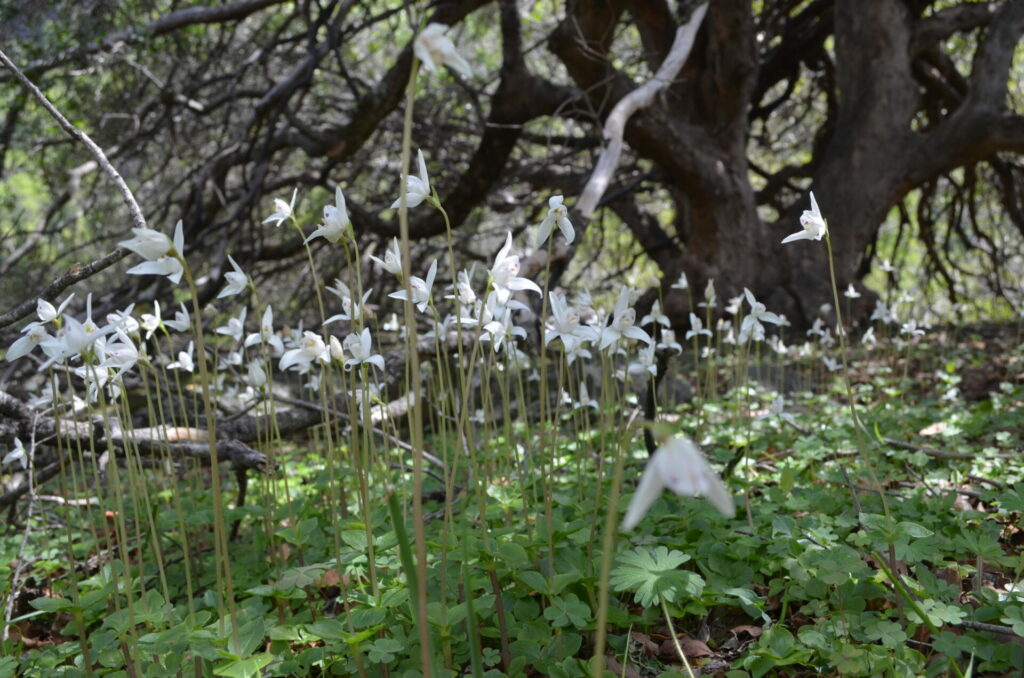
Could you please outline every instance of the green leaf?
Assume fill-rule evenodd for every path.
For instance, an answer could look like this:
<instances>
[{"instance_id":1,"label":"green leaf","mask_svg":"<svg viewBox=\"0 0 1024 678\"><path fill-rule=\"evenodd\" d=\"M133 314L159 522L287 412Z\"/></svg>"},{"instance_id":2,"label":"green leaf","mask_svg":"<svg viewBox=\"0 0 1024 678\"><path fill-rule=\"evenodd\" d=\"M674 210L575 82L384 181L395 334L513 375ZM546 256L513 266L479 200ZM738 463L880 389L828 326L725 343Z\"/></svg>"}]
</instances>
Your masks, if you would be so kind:
<instances>
[{"instance_id":1,"label":"green leaf","mask_svg":"<svg viewBox=\"0 0 1024 678\"><path fill-rule=\"evenodd\" d=\"M226 676L230 678L252 678L260 675L260 671L274 660L274 655L267 653L263 653L239 660L231 660L225 663L218 665L214 670L214 674L220 676Z\"/></svg>"},{"instance_id":2,"label":"green leaf","mask_svg":"<svg viewBox=\"0 0 1024 678\"><path fill-rule=\"evenodd\" d=\"M74 606L71 600L64 598L55 598L42 597L31 600L29 604L33 607L43 612L52 613L72 609Z\"/></svg>"},{"instance_id":3,"label":"green leaf","mask_svg":"<svg viewBox=\"0 0 1024 678\"><path fill-rule=\"evenodd\" d=\"M570 593L563 598L556 598L552 600L552 604L544 610L544 617L552 622L553 626L560 628L571 625L576 628L584 628L590 618L591 610L588 604L582 601L574 594Z\"/></svg>"},{"instance_id":4,"label":"green leaf","mask_svg":"<svg viewBox=\"0 0 1024 678\"><path fill-rule=\"evenodd\" d=\"M635 591L634 600L645 607L657 605L662 597L669 602L675 602L679 594L684 592L696 597L703 591L704 581L698 574L676 569L682 564L690 560L690 556L678 551L660 545L653 551L638 548L619 555L617 566L611 572L610 583L616 591Z\"/></svg>"}]
</instances>

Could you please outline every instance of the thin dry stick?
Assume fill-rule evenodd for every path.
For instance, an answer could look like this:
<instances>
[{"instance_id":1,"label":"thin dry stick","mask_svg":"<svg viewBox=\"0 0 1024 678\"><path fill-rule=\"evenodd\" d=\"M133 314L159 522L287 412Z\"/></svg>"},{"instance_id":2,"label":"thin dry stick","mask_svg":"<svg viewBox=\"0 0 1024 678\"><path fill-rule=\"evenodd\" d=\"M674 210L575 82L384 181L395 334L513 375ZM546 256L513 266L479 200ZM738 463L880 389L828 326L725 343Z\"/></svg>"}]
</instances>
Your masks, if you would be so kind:
<instances>
[{"instance_id":1,"label":"thin dry stick","mask_svg":"<svg viewBox=\"0 0 1024 678\"><path fill-rule=\"evenodd\" d=\"M147 224L144 216L131 191L121 176L109 161L101 148L84 132L77 128L61 114L36 85L26 77L1 49L0 51L0 61L44 107L47 111L69 135L85 145L107 175L116 183L131 214L134 225L138 228L146 228Z\"/></svg>"},{"instance_id":2,"label":"thin dry stick","mask_svg":"<svg viewBox=\"0 0 1024 678\"><path fill-rule=\"evenodd\" d=\"M18 591L18 585L25 562L24 554L28 544L32 528L32 518L36 497L34 482L34 458L36 442L36 431L35 422L33 422L27 455L27 483L29 498L26 510L24 534L19 549L15 569L13 573L10 592L5 611L4 625L1 637L4 642L8 641L15 601Z\"/></svg>"},{"instance_id":3,"label":"thin dry stick","mask_svg":"<svg viewBox=\"0 0 1024 678\"><path fill-rule=\"evenodd\" d=\"M621 98L605 121L604 136L607 142L575 208L587 219L592 216L601 198L607 189L617 165L622 151L625 126L634 113L651 105L656 95L673 81L689 56L698 30L705 15L708 6L706 2L696 9L687 23L677 29L675 40L668 54L653 78Z\"/></svg>"},{"instance_id":4,"label":"thin dry stick","mask_svg":"<svg viewBox=\"0 0 1024 678\"><path fill-rule=\"evenodd\" d=\"M68 121L35 84L24 75L2 50L0 50L0 61L14 76L42 105L47 111L70 136L85 145L102 169L116 184L129 210L135 228L147 228L147 222L132 192L122 177L109 161L101 148L85 133ZM127 255L128 250L120 249L85 267L89 274L99 271ZM34 302L28 301L4 315L4 318L16 314L9 322L21 317L34 308ZM85 269L77 267L63 278L70 278L68 285L89 276L85 275L80 277L76 274L82 273ZM59 293L63 288L52 293Z\"/></svg>"}]
</instances>

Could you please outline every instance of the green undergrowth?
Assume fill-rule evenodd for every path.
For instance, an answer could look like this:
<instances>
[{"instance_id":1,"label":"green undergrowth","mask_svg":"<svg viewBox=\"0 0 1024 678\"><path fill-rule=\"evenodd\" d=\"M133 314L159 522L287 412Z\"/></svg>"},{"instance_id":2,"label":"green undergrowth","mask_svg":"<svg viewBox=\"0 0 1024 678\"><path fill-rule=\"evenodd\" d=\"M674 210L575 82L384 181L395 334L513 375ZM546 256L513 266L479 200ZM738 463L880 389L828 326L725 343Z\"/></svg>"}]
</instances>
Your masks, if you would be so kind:
<instances>
[{"instance_id":1,"label":"green undergrowth","mask_svg":"<svg viewBox=\"0 0 1024 678\"><path fill-rule=\"evenodd\" d=\"M769 409L775 393L753 382L734 388L712 401L681 406L669 419L680 432L704 431L701 446L736 497L737 516L728 520L701 499L664 494L634 531L617 535L609 582L606 676L685 676L663 614L666 610L696 673L734 678L769 676L937 676L951 674L1015 675L1024 668L1024 533L1021 352L967 338L952 347L916 347L914 356L873 361L866 354L855 362L853 382L870 435L855 428L843 390L827 385L786 399L793 426ZM205 485L184 483L151 498L151 521L132 520L121 533L98 507L75 507L96 519L89 529L66 527L64 509L40 502L27 549L13 614L0 663L0 676L422 676L415 608L385 487L371 488L374 509L363 519L353 511L339 516L324 494L333 463L300 441L277 452L277 472L254 480L245 506L230 506L225 519L241 526L229 549L237 604L236 627L218 614L210 501ZM611 443L595 429L575 438L560 439L553 473L497 475L479 497L457 485L445 511L445 486L434 476L425 478L427 616L436 675L584 677L591 674L601 565L601 537L612 481L610 468L599 479L592 459ZM480 465L527 469L537 432L516 421L477 441ZM639 434L627 457L618 515L625 510L647 454ZM24 530L13 524L3 537L4 581L9 583ZM451 442L436 434L425 445L439 454ZM180 518L193 528L189 544L180 543ZM872 454L876 483L859 460ZM160 541L163 568L155 563L153 540Z\"/></svg>"}]
</instances>

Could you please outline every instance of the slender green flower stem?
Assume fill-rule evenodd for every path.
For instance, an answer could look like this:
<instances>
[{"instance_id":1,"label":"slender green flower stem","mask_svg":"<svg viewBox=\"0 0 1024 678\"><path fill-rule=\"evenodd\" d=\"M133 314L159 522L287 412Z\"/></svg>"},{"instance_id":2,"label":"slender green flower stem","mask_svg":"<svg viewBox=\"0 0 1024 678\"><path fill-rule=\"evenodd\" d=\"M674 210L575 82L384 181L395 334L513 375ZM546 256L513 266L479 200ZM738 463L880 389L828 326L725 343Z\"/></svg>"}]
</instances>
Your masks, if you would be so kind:
<instances>
[{"instance_id":1,"label":"slender green flower stem","mask_svg":"<svg viewBox=\"0 0 1024 678\"><path fill-rule=\"evenodd\" d=\"M607 624L609 604L609 581L618 524L618 507L624 462L626 454L621 441L615 447L615 457L611 492L608 498L608 505L602 542L602 554L598 598L598 609L596 621L596 634L592 667L592 678L602 678L605 665L605 651L607 636Z\"/></svg>"},{"instance_id":2,"label":"slender green flower stem","mask_svg":"<svg viewBox=\"0 0 1024 678\"><path fill-rule=\"evenodd\" d=\"M211 482L213 495L215 552L218 587L218 607L221 608L219 617L223 625L223 602L225 597L231 624L231 640L234 648L241 647L231 571L225 524L223 498L220 475L219 457L217 451L216 417L213 407L210 389L211 378L206 363L205 339L202 324L202 310L199 304L198 291L189 266L180 252L178 256L183 267L185 280L189 288L193 308L197 358L208 438L211 468Z\"/></svg>"},{"instance_id":3,"label":"slender green flower stem","mask_svg":"<svg viewBox=\"0 0 1024 678\"><path fill-rule=\"evenodd\" d=\"M695 675L679 642L677 634L674 628L668 608L664 597L659 596L661 605L666 622L676 650L683 663L689 678L695 678Z\"/></svg>"},{"instance_id":4,"label":"slender green flower stem","mask_svg":"<svg viewBox=\"0 0 1024 678\"><path fill-rule=\"evenodd\" d=\"M889 569L884 558L876 552L872 551L871 554L879 566L883 571L901 597L919 618L934 636L938 636L941 631L931 620L918 604L914 598L904 585L896 572ZM950 663L959 678L964 678L964 675L956 662L950 657Z\"/></svg>"},{"instance_id":5,"label":"slender green flower stem","mask_svg":"<svg viewBox=\"0 0 1024 678\"><path fill-rule=\"evenodd\" d=\"M402 257L403 284L406 292L403 306L407 336L408 372L409 378L407 392L413 401L408 409L414 470L413 475L413 514L417 559L422 566L412 574L417 578L417 586L414 590L417 600L417 627L421 650L421 660L424 678L431 678L432 658L430 654L429 627L426 611L427 599L426 576L426 554L422 499L423 469L423 412L417 331L412 301L410 248L407 193L408 174L411 151L411 140L413 113L419 64L418 59L413 59L410 72L403 128L401 159L402 170L399 212L400 242Z\"/></svg>"}]
</instances>

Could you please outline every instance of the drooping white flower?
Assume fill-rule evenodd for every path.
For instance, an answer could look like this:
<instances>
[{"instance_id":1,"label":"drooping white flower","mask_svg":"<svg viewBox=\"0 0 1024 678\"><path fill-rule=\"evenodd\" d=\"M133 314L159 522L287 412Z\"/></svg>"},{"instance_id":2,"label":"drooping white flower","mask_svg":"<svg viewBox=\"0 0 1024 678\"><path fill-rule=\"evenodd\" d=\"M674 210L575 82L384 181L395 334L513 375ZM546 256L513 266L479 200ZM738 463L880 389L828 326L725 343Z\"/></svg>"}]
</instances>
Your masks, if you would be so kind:
<instances>
[{"instance_id":1,"label":"drooping white flower","mask_svg":"<svg viewBox=\"0 0 1024 678\"><path fill-rule=\"evenodd\" d=\"M762 322L767 322L778 325L782 322L777 315L767 311L765 305L757 300L748 289L744 287L744 294L751 307L750 312L743 319L738 340L743 343L750 339L757 341L763 341L765 336Z\"/></svg>"},{"instance_id":2,"label":"drooping white flower","mask_svg":"<svg viewBox=\"0 0 1024 678\"><path fill-rule=\"evenodd\" d=\"M244 291L248 286L248 278L245 273L229 254L228 259L234 270L230 272L225 273L224 278L229 282L219 294L217 298L221 298L234 296Z\"/></svg>"},{"instance_id":3,"label":"drooping white flower","mask_svg":"<svg viewBox=\"0 0 1024 678\"><path fill-rule=\"evenodd\" d=\"M434 259L429 269L425 280L416 276L410 276L409 285L411 292L411 301L421 313L425 312L430 302L430 296L437 270L437 260ZM406 300L408 291L404 289L387 295L391 298Z\"/></svg>"},{"instance_id":4,"label":"drooping white flower","mask_svg":"<svg viewBox=\"0 0 1024 678\"><path fill-rule=\"evenodd\" d=\"M311 331L305 331L297 347L285 352L279 362L279 369L284 371L297 364L302 372L307 371L313 362L317 361L325 364L329 362L329 355L327 347L321 336Z\"/></svg>"},{"instance_id":5,"label":"drooping white flower","mask_svg":"<svg viewBox=\"0 0 1024 678\"><path fill-rule=\"evenodd\" d=\"M612 322L601 330L599 349L603 350L607 348L611 351L615 350L618 342L624 337L644 341L648 344L653 344L653 340L645 331L635 326L636 312L630 305L631 289L627 286L623 286L619 293L613 313Z\"/></svg>"},{"instance_id":6,"label":"drooping white flower","mask_svg":"<svg viewBox=\"0 0 1024 678\"><path fill-rule=\"evenodd\" d=\"M335 204L325 206L323 212L324 216L323 223L306 238L306 243L318 237L323 237L331 243L336 243L341 240L350 224L345 199L340 186L336 186Z\"/></svg>"},{"instance_id":7,"label":"drooping white flower","mask_svg":"<svg viewBox=\"0 0 1024 678\"><path fill-rule=\"evenodd\" d=\"M510 254L512 246L512 233L508 232L505 244L498 252L490 272L492 283L502 298L502 303L510 296L510 292L527 290L542 294L542 290L533 281L518 276L520 268L519 256Z\"/></svg>"},{"instance_id":8,"label":"drooping white flower","mask_svg":"<svg viewBox=\"0 0 1024 678\"><path fill-rule=\"evenodd\" d=\"M382 355L372 353L372 339L369 328L364 328L360 334L348 334L343 343L344 350L353 357L345 361L345 368L349 369L361 364L370 364L383 371L386 367Z\"/></svg>"},{"instance_id":9,"label":"drooping white flower","mask_svg":"<svg viewBox=\"0 0 1024 678\"><path fill-rule=\"evenodd\" d=\"M575 235L574 229L568 217L568 212L563 203L563 195L555 195L548 199L549 209L537 232L536 244L539 248L547 240L556 224L568 244L573 242Z\"/></svg>"},{"instance_id":10,"label":"drooping white flower","mask_svg":"<svg viewBox=\"0 0 1024 678\"><path fill-rule=\"evenodd\" d=\"M646 315L641 319L640 326L645 327L650 324L656 323L666 328L671 327L671 323L668 317L662 313L660 300L655 299L652 305L650 313Z\"/></svg>"},{"instance_id":11,"label":"drooping white flower","mask_svg":"<svg viewBox=\"0 0 1024 678\"><path fill-rule=\"evenodd\" d=\"M432 23L424 28L414 40L413 48L415 56L420 60L427 71L435 74L442 63L456 71L464 77L468 78L472 76L472 70L468 62L459 54L450 38L446 34L449 28L446 24Z\"/></svg>"},{"instance_id":12,"label":"drooping white flower","mask_svg":"<svg viewBox=\"0 0 1024 678\"><path fill-rule=\"evenodd\" d=\"M279 198L274 199L275 212L263 221L263 223L274 222L275 227L279 227L282 223L292 217L297 194L297 188L294 188L290 204Z\"/></svg>"},{"instance_id":13,"label":"drooping white flower","mask_svg":"<svg viewBox=\"0 0 1024 678\"><path fill-rule=\"evenodd\" d=\"M805 210L800 217L801 231L790 235L782 240L783 244L799 240L808 239L819 240L827 233L827 224L822 216L815 198L813 192L810 192L811 210Z\"/></svg>"},{"instance_id":14,"label":"drooping white flower","mask_svg":"<svg viewBox=\"0 0 1024 678\"><path fill-rule=\"evenodd\" d=\"M659 446L648 462L636 491L633 495L622 524L622 529L631 530L636 526L666 487L678 495L693 496L703 496L724 515L731 517L736 513L732 497L728 490L693 442L684 436L678 435Z\"/></svg>"},{"instance_id":15,"label":"drooping white flower","mask_svg":"<svg viewBox=\"0 0 1024 678\"><path fill-rule=\"evenodd\" d=\"M421 149L417 151L417 157L419 176L408 175L405 194L407 207L411 209L417 206L426 200L431 201L432 195L424 157ZM401 202L401 197L392 202L391 209L399 209Z\"/></svg>"},{"instance_id":16,"label":"drooping white flower","mask_svg":"<svg viewBox=\"0 0 1024 678\"><path fill-rule=\"evenodd\" d=\"M383 260L371 254L370 259L377 263L388 272L400 279L403 273L401 253L400 246L397 238L394 238L392 242L386 250L385 255Z\"/></svg>"}]
</instances>

